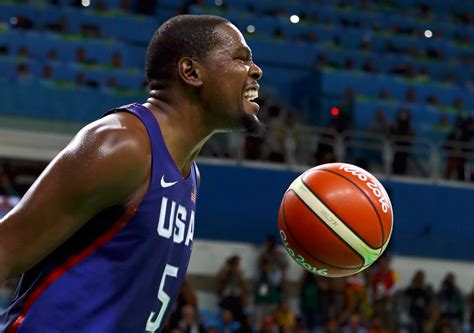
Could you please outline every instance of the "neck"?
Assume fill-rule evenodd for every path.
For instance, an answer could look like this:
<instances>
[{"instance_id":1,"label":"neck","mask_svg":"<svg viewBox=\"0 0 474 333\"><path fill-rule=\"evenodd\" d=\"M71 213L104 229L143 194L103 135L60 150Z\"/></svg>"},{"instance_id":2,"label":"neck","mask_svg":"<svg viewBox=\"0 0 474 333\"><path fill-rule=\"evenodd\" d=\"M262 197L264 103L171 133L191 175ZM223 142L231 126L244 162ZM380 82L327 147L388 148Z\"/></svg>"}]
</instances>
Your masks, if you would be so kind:
<instances>
[{"instance_id":1,"label":"neck","mask_svg":"<svg viewBox=\"0 0 474 333\"><path fill-rule=\"evenodd\" d=\"M165 144L175 163L183 176L186 177L189 173L192 163L197 157L204 144L213 134L212 130L205 126L202 114L202 110L191 100L177 94L173 96L154 91L143 105L152 111L159 124ZM179 101L179 103L173 103L173 101Z\"/></svg>"}]
</instances>

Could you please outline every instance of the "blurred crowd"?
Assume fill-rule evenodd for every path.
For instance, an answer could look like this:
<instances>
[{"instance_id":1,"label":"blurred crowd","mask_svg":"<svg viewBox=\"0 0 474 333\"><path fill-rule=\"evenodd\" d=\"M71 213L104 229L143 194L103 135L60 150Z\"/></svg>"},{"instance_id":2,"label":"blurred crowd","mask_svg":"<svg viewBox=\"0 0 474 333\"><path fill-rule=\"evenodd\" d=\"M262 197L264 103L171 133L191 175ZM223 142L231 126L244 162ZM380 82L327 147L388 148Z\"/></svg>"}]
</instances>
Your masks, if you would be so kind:
<instances>
[{"instance_id":1,"label":"blurred crowd","mask_svg":"<svg viewBox=\"0 0 474 333\"><path fill-rule=\"evenodd\" d=\"M471 333L474 328L474 288L467 294L463 293L456 282L456 273L448 271L439 286L429 285L425 270L415 271L408 286L400 286L397 273L391 266L390 255L384 255L365 271L345 278L326 278L304 271L297 282L288 280L289 258L281 249L273 236L269 236L256 253L256 269L251 272L242 269L240 255L232 255L222 263L215 276L205 276L204 291L215 293L216 304L200 303L197 292L193 285L193 276L188 276L167 320L163 333L392 333ZM17 279L12 279L0 289L0 310L7 307L16 287ZM0 195L0 218L18 202L18 197Z\"/></svg>"},{"instance_id":2,"label":"blurred crowd","mask_svg":"<svg viewBox=\"0 0 474 333\"><path fill-rule=\"evenodd\" d=\"M409 286L399 286L397 272L390 266L390 258L386 256L381 258L368 270L345 278L324 278L305 271L298 282L289 282L287 278L288 268L287 256L280 249L271 235L262 246L256 260L256 274L250 278L240 265L240 258L237 254L227 258L209 284L215 294L217 312L203 307L198 300L197 291L192 286L191 279L187 278L162 332L183 333L355 333L471 333L474 328L474 289L466 296L457 285L455 272L447 272L439 287L428 284L424 270L414 272ZM0 292L0 308L6 306L14 288L14 281L10 281Z\"/></svg>"},{"instance_id":3,"label":"blurred crowd","mask_svg":"<svg viewBox=\"0 0 474 333\"><path fill-rule=\"evenodd\" d=\"M240 332L289 333L295 332L302 333L317 332L326 333L378 333L393 332L416 333L447 333L470 332L474 329L474 289L468 296L462 293L456 283L456 276L451 271L447 273L440 286L433 287L427 283L425 272L421 270L415 272L408 287L399 287L397 273L391 268L389 257L383 257L371 268L364 272L345 278L332 279L321 277L305 271L297 283L290 283L286 277L288 267L287 256L276 245L274 238L269 237L262 247L256 261L257 266L256 275L249 279L241 267L239 255L231 256L223 264L214 279L216 288L218 313L212 313L200 307L196 294L187 280L164 332L183 333L236 333Z\"/></svg>"},{"instance_id":4,"label":"blurred crowd","mask_svg":"<svg viewBox=\"0 0 474 333\"><path fill-rule=\"evenodd\" d=\"M298 113L269 95L264 94L257 100L261 106L260 117L267 127L263 137L246 136L242 143L232 137L216 136L206 146L202 155L223 158L237 158L239 146L243 147L243 158L249 160L312 166L341 160L337 153L338 137L356 130L354 122L354 103L356 96L352 90L348 89L345 95L337 102L337 106L329 111L329 117L323 130L315 131L314 127L306 126L298 117ZM390 142L392 151L390 167L390 172L396 175L414 175L429 177L430 159L417 153L412 144L418 134L412 119L412 111L401 102L392 119L388 117L386 111L381 107L373 112L373 117L366 125L365 132L358 132L364 135L371 135L381 142ZM469 167L474 151L474 116L463 111L460 100L456 104L458 110L456 117L450 117L446 114L440 114L438 123L431 124L430 131L442 150L440 155L442 164L441 177L449 180L474 181L474 171ZM360 166L370 171L382 171L376 168L384 163L384 149L382 145L369 152L362 150L350 149L350 139L346 138L343 142L346 146L346 161Z\"/></svg>"},{"instance_id":5,"label":"blurred crowd","mask_svg":"<svg viewBox=\"0 0 474 333\"><path fill-rule=\"evenodd\" d=\"M390 257L382 257L366 271L346 278L332 279L320 277L305 271L297 283L288 280L288 257L277 245L275 238L270 236L256 255L256 275L241 268L241 258L237 254L227 258L214 277L208 277L205 288L215 293L217 301L211 308L219 308L218 314L198 302L197 292L192 286L192 277L186 281L177 300L164 332L181 333L239 333L250 332L273 333L328 333L332 332L383 333L393 332L402 333L471 333L474 328L474 289L467 295L462 293L456 283L456 274L448 271L440 286L429 285L424 271L414 272L410 285L405 287L399 286L397 274L390 265ZM34 174L40 166L31 170L27 164L3 163L0 169L0 218L10 210L19 200L17 193L23 193L34 179ZM16 286L16 281L11 280L0 291L0 309L7 306ZM9 174L21 175L22 186L16 188Z\"/></svg>"}]
</instances>

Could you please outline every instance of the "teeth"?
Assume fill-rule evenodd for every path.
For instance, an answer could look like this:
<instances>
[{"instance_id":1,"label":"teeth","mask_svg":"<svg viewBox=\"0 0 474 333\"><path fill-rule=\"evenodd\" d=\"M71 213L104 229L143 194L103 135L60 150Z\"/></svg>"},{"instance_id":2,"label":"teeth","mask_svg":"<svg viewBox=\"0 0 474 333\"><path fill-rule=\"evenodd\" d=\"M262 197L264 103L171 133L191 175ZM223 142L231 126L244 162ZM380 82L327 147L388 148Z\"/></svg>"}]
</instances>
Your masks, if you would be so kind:
<instances>
[{"instance_id":1,"label":"teeth","mask_svg":"<svg viewBox=\"0 0 474 333\"><path fill-rule=\"evenodd\" d=\"M258 98L258 90L254 89L250 89L246 91L245 91L243 95L248 101L254 100L254 99Z\"/></svg>"}]
</instances>

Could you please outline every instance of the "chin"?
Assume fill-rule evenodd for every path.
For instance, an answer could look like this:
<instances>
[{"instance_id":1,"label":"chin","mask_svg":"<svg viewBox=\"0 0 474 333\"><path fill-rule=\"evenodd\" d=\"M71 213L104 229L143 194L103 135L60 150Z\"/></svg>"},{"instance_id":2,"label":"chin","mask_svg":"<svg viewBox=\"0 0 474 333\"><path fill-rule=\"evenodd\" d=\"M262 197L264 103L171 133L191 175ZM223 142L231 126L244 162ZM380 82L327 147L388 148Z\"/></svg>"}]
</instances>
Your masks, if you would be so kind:
<instances>
[{"instance_id":1,"label":"chin","mask_svg":"<svg viewBox=\"0 0 474 333\"><path fill-rule=\"evenodd\" d=\"M256 115L245 113L242 120L243 129L246 133L247 134L253 136L258 136L256 137L262 136L265 131L265 125L260 121Z\"/></svg>"}]
</instances>

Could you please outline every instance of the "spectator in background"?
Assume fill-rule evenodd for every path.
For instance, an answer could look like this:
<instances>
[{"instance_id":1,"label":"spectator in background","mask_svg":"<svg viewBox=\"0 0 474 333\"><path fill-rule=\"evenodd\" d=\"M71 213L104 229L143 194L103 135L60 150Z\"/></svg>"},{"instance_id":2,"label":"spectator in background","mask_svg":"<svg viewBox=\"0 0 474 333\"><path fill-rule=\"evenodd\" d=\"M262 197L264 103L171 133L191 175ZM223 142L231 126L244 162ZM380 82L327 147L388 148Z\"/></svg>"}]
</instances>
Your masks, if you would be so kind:
<instances>
[{"instance_id":1,"label":"spectator in background","mask_svg":"<svg viewBox=\"0 0 474 333\"><path fill-rule=\"evenodd\" d=\"M48 81L52 79L53 77L53 69L51 66L47 65L43 66L41 74L41 80Z\"/></svg>"},{"instance_id":2,"label":"spectator in background","mask_svg":"<svg viewBox=\"0 0 474 333\"><path fill-rule=\"evenodd\" d=\"M340 133L346 130L353 129L353 123L355 107L356 97L355 93L352 87L348 86L339 102L338 109L339 107L339 114L332 117L332 123L334 128Z\"/></svg>"},{"instance_id":3,"label":"spectator in background","mask_svg":"<svg viewBox=\"0 0 474 333\"><path fill-rule=\"evenodd\" d=\"M426 67L423 67L419 69L417 74L416 79L418 83L430 81L430 75Z\"/></svg>"},{"instance_id":4,"label":"spectator in background","mask_svg":"<svg viewBox=\"0 0 474 333\"><path fill-rule=\"evenodd\" d=\"M327 56L322 53L318 53L313 65L313 68L315 72L320 73L327 65Z\"/></svg>"},{"instance_id":5,"label":"spectator in background","mask_svg":"<svg viewBox=\"0 0 474 333\"><path fill-rule=\"evenodd\" d=\"M352 314L351 314L347 323L342 329L341 332L344 333L366 333L367 331L364 327L362 322L362 318L360 314L358 313L354 313Z\"/></svg>"},{"instance_id":6,"label":"spectator in background","mask_svg":"<svg viewBox=\"0 0 474 333\"><path fill-rule=\"evenodd\" d=\"M384 100L389 100L391 97L389 90L385 89L381 89L383 90L380 90L378 94L378 98Z\"/></svg>"},{"instance_id":7,"label":"spectator in background","mask_svg":"<svg viewBox=\"0 0 474 333\"><path fill-rule=\"evenodd\" d=\"M469 328L471 332L474 332L474 285L470 293L467 298L468 312L468 320Z\"/></svg>"},{"instance_id":8,"label":"spectator in background","mask_svg":"<svg viewBox=\"0 0 474 333\"><path fill-rule=\"evenodd\" d=\"M455 171L457 180L465 180L465 167L466 159L465 154L470 151L464 146L471 141L474 136L474 121L472 117L461 114L456 119L456 123L453 130L449 135L444 145L444 147L447 153L447 161L444 176L446 179L450 179Z\"/></svg>"},{"instance_id":9,"label":"spectator in background","mask_svg":"<svg viewBox=\"0 0 474 333\"><path fill-rule=\"evenodd\" d=\"M359 272L359 273L349 276L345 278L345 312L350 313L362 313L367 310L368 305L365 272Z\"/></svg>"},{"instance_id":10,"label":"spectator in background","mask_svg":"<svg viewBox=\"0 0 474 333\"><path fill-rule=\"evenodd\" d=\"M453 127L447 115L445 114L441 114L437 123L433 124L432 130L435 133L440 137L445 138L453 131Z\"/></svg>"},{"instance_id":11,"label":"spectator in background","mask_svg":"<svg viewBox=\"0 0 474 333\"><path fill-rule=\"evenodd\" d=\"M263 158L263 148L264 142L262 138L253 136L246 136L245 139L244 147L245 155L245 159L254 160L259 160Z\"/></svg>"},{"instance_id":12,"label":"spectator in background","mask_svg":"<svg viewBox=\"0 0 474 333\"><path fill-rule=\"evenodd\" d=\"M409 308L408 312L411 322L413 329L413 333L422 333L423 328L423 324L427 317L428 311L431 305L433 296L433 292L431 286L426 284L424 271L418 270L414 275L409 286L405 291L404 294L407 299Z\"/></svg>"},{"instance_id":13,"label":"spectator in background","mask_svg":"<svg viewBox=\"0 0 474 333\"><path fill-rule=\"evenodd\" d=\"M278 326L277 326L273 317L274 316L268 315L270 316L265 316L261 321L258 326L260 327L259 332L260 333L279 333Z\"/></svg>"},{"instance_id":14,"label":"spectator in background","mask_svg":"<svg viewBox=\"0 0 474 333\"><path fill-rule=\"evenodd\" d=\"M7 309L10 303L11 297L11 291L8 287L4 286L5 287L0 288L0 311Z\"/></svg>"},{"instance_id":15,"label":"spectator in background","mask_svg":"<svg viewBox=\"0 0 474 333\"><path fill-rule=\"evenodd\" d=\"M268 118L266 124L267 129L265 137L265 141L267 152L267 160L274 162L284 162L286 158L285 153L285 141L286 133L285 129L286 125L283 120L284 115L280 106L275 103L268 108L267 112Z\"/></svg>"},{"instance_id":16,"label":"spectator in background","mask_svg":"<svg viewBox=\"0 0 474 333\"><path fill-rule=\"evenodd\" d=\"M76 50L76 55L75 59L77 63L82 64L88 63L87 62L87 53L85 49L86 48L80 47Z\"/></svg>"},{"instance_id":17,"label":"spectator in background","mask_svg":"<svg viewBox=\"0 0 474 333\"><path fill-rule=\"evenodd\" d=\"M409 87L406 91L404 101L410 104L413 104L417 102L417 98L415 89L413 87Z\"/></svg>"},{"instance_id":18,"label":"spectator in background","mask_svg":"<svg viewBox=\"0 0 474 333\"><path fill-rule=\"evenodd\" d=\"M328 163L332 163L336 161L335 152L335 146L336 142L335 135L335 129L331 126L327 126L326 131L322 133L318 140L318 144L315 152L313 156L314 158L314 162L309 164L318 165Z\"/></svg>"},{"instance_id":19,"label":"spectator in background","mask_svg":"<svg viewBox=\"0 0 474 333\"><path fill-rule=\"evenodd\" d=\"M84 73L80 72L75 76L75 80L74 81L76 86L81 87L86 85L86 77Z\"/></svg>"},{"instance_id":20,"label":"spectator in background","mask_svg":"<svg viewBox=\"0 0 474 333\"><path fill-rule=\"evenodd\" d=\"M389 330L393 330L395 317L392 312L393 304L392 296L396 290L397 284L397 277L395 271L390 267L390 263L387 257L384 256L379 258L375 267L376 269L371 278L371 282L372 298L374 314L380 317L387 326Z\"/></svg>"},{"instance_id":21,"label":"spectator in background","mask_svg":"<svg viewBox=\"0 0 474 333\"><path fill-rule=\"evenodd\" d=\"M429 105L434 107L436 108L440 108L441 106L441 104L439 100L438 96L434 95L430 95L426 97L426 101Z\"/></svg>"},{"instance_id":22,"label":"spectator in background","mask_svg":"<svg viewBox=\"0 0 474 333\"><path fill-rule=\"evenodd\" d=\"M277 246L276 240L273 235L269 235L266 240L259 255L258 260L259 266L261 267L264 261L268 261L271 267L272 278L277 285L280 292L283 292L284 284L286 280L286 270L288 266L287 254L281 251Z\"/></svg>"},{"instance_id":23,"label":"spectator in background","mask_svg":"<svg viewBox=\"0 0 474 333\"><path fill-rule=\"evenodd\" d=\"M325 306L327 309L327 318L337 317L341 320L345 320L349 317L349 313L344 312L345 298L345 283L344 279L328 279L328 287L327 300Z\"/></svg>"},{"instance_id":24,"label":"spectator in background","mask_svg":"<svg viewBox=\"0 0 474 333\"><path fill-rule=\"evenodd\" d=\"M285 34L284 30L279 27L278 27L273 30L272 35L275 40L284 40L286 38L286 34Z\"/></svg>"},{"instance_id":25,"label":"spectator in background","mask_svg":"<svg viewBox=\"0 0 474 333\"><path fill-rule=\"evenodd\" d=\"M458 97L455 98L453 102L453 107L456 113L462 113L466 112L466 110L464 106L464 103L462 98L458 96Z\"/></svg>"},{"instance_id":26,"label":"spectator in background","mask_svg":"<svg viewBox=\"0 0 474 333\"><path fill-rule=\"evenodd\" d=\"M28 66L26 63L19 63L17 66L16 77L18 80L23 81L27 81L33 79L33 77L30 73Z\"/></svg>"},{"instance_id":27,"label":"spectator in background","mask_svg":"<svg viewBox=\"0 0 474 333\"><path fill-rule=\"evenodd\" d=\"M239 326L237 333L254 333L254 330L252 320L250 316L244 314L240 321Z\"/></svg>"},{"instance_id":28,"label":"spectator in background","mask_svg":"<svg viewBox=\"0 0 474 333\"><path fill-rule=\"evenodd\" d=\"M204 333L205 329L203 323L199 321L196 315L196 311L193 305L188 304L183 306L181 310L181 316L178 320L174 325L172 324L171 328L178 328L181 332L186 333Z\"/></svg>"},{"instance_id":29,"label":"spectator in background","mask_svg":"<svg viewBox=\"0 0 474 333\"><path fill-rule=\"evenodd\" d=\"M121 0L119 6L121 11L125 12L129 12L131 7L131 4L132 0Z\"/></svg>"},{"instance_id":30,"label":"spectator in background","mask_svg":"<svg viewBox=\"0 0 474 333\"><path fill-rule=\"evenodd\" d=\"M69 22L66 16L61 16L57 21L53 21L49 23L48 23L44 26L45 30L55 33L61 34L65 33L69 25Z\"/></svg>"},{"instance_id":31,"label":"spectator in background","mask_svg":"<svg viewBox=\"0 0 474 333\"><path fill-rule=\"evenodd\" d=\"M454 324L457 330L460 330L461 326L463 322L464 310L464 301L463 296L460 290L456 284L455 274L450 272L446 276L442 282L441 287L439 291L437 299L439 306L441 318L449 321Z\"/></svg>"},{"instance_id":32,"label":"spectator in background","mask_svg":"<svg viewBox=\"0 0 474 333\"><path fill-rule=\"evenodd\" d=\"M220 316L216 322L212 323L212 326L216 327L217 333L238 333L241 327L241 325L233 316L232 311L229 311L231 310L225 308L221 308L220 315Z\"/></svg>"},{"instance_id":33,"label":"spectator in background","mask_svg":"<svg viewBox=\"0 0 474 333\"><path fill-rule=\"evenodd\" d=\"M322 301L324 291L320 288L318 276L306 270L304 270L299 294L300 310L306 329L312 332L314 328L318 328L323 324L322 311L323 306Z\"/></svg>"},{"instance_id":34,"label":"spectator in background","mask_svg":"<svg viewBox=\"0 0 474 333\"><path fill-rule=\"evenodd\" d=\"M369 59L363 64L362 69L362 70L368 73L374 73L375 71L375 67L374 63L372 59Z\"/></svg>"},{"instance_id":35,"label":"spectator in background","mask_svg":"<svg viewBox=\"0 0 474 333\"><path fill-rule=\"evenodd\" d=\"M423 325L423 333L434 333L441 332L440 319L440 312L437 306L433 305L428 309L428 313L427 318Z\"/></svg>"},{"instance_id":36,"label":"spectator in background","mask_svg":"<svg viewBox=\"0 0 474 333\"><path fill-rule=\"evenodd\" d=\"M183 308L188 305L192 306L196 312L198 311L197 296L194 290L193 290L187 277L184 280L182 288L179 293L174 306L172 314L170 316L170 322L175 326L181 318L183 313Z\"/></svg>"},{"instance_id":37,"label":"spectator in background","mask_svg":"<svg viewBox=\"0 0 474 333\"><path fill-rule=\"evenodd\" d=\"M108 76L106 80L105 89L106 91L110 91L115 93L117 88L118 88L117 80L115 77L111 76L109 78Z\"/></svg>"},{"instance_id":38,"label":"spectator in background","mask_svg":"<svg viewBox=\"0 0 474 333\"><path fill-rule=\"evenodd\" d=\"M8 41L1 41L0 44L0 56L7 56L9 52L9 46L7 42Z\"/></svg>"},{"instance_id":39,"label":"spectator in background","mask_svg":"<svg viewBox=\"0 0 474 333\"><path fill-rule=\"evenodd\" d=\"M116 51L112 54L110 62L110 66L113 68L122 68L123 66L122 56L120 52L118 51Z\"/></svg>"},{"instance_id":40,"label":"spectator in background","mask_svg":"<svg viewBox=\"0 0 474 333\"><path fill-rule=\"evenodd\" d=\"M292 333L296 327L296 315L292 312L290 308L288 299L282 299L274 313L275 322L279 329L279 333Z\"/></svg>"},{"instance_id":41,"label":"spectator in background","mask_svg":"<svg viewBox=\"0 0 474 333\"><path fill-rule=\"evenodd\" d=\"M6 281L3 286L0 286L0 311L7 309L10 304L11 299L13 298L16 287L18 283L19 278L15 278Z\"/></svg>"},{"instance_id":42,"label":"spectator in background","mask_svg":"<svg viewBox=\"0 0 474 333\"><path fill-rule=\"evenodd\" d=\"M84 65L92 65L96 62L88 58L86 49L83 47L79 47L76 51L76 58L75 56L76 63Z\"/></svg>"},{"instance_id":43,"label":"spectator in background","mask_svg":"<svg viewBox=\"0 0 474 333\"><path fill-rule=\"evenodd\" d=\"M243 315L243 310L247 302L247 296L248 288L242 271L240 267L240 257L235 255L227 259L223 267L218 271L217 278L219 305L222 308L230 310L236 320L240 320Z\"/></svg>"},{"instance_id":44,"label":"spectator in background","mask_svg":"<svg viewBox=\"0 0 474 333\"><path fill-rule=\"evenodd\" d=\"M81 23L80 26L80 33L83 37L92 38L100 38L101 36L101 28L99 24L89 23Z\"/></svg>"},{"instance_id":45,"label":"spectator in background","mask_svg":"<svg viewBox=\"0 0 474 333\"><path fill-rule=\"evenodd\" d=\"M339 322L336 318L332 318L328 320L327 321L325 325L325 329L324 333L341 333Z\"/></svg>"},{"instance_id":46,"label":"spectator in background","mask_svg":"<svg viewBox=\"0 0 474 333\"><path fill-rule=\"evenodd\" d=\"M257 276L255 280L254 301L254 305L255 309L254 313L255 317L255 321L257 324L257 329L260 329L260 325L265 317L271 316L275 310L279 302L282 298L281 292L282 276L280 271L274 266L269 258L266 256L259 260L259 265L257 271Z\"/></svg>"},{"instance_id":47,"label":"spectator in background","mask_svg":"<svg viewBox=\"0 0 474 333\"><path fill-rule=\"evenodd\" d=\"M370 34L369 33L365 33L367 34L364 34L361 40L360 46L359 47L361 50L368 51L372 50L372 39Z\"/></svg>"},{"instance_id":48,"label":"spectator in background","mask_svg":"<svg viewBox=\"0 0 474 333\"><path fill-rule=\"evenodd\" d=\"M10 198L11 197L7 196L0 195L0 218L3 218L13 207L13 206L10 202Z\"/></svg>"},{"instance_id":49,"label":"spectator in background","mask_svg":"<svg viewBox=\"0 0 474 333\"><path fill-rule=\"evenodd\" d=\"M56 49L49 49L46 55L47 60L53 62L57 61L58 59L58 53Z\"/></svg>"},{"instance_id":50,"label":"spectator in background","mask_svg":"<svg viewBox=\"0 0 474 333\"><path fill-rule=\"evenodd\" d=\"M415 133L412 126L411 119L411 113L407 109L403 108L399 108L397 111L395 120L391 128L391 133L394 137L393 143L395 152L394 154L393 161L392 170L394 174L402 175L406 173L408 165L408 160L410 155L409 151L409 147L411 146L410 140L414 137Z\"/></svg>"},{"instance_id":51,"label":"spectator in background","mask_svg":"<svg viewBox=\"0 0 474 333\"><path fill-rule=\"evenodd\" d=\"M385 111L381 108L377 108L374 113L374 117L370 123L368 127L368 131L374 134L380 135L387 138L390 133L390 125L385 116Z\"/></svg>"},{"instance_id":52,"label":"spectator in background","mask_svg":"<svg viewBox=\"0 0 474 333\"><path fill-rule=\"evenodd\" d=\"M375 316L372 317L371 323L368 330L367 329L367 333L389 333L388 329L387 329L382 320L380 317L375 315ZM401 329L400 332L402 332Z\"/></svg>"},{"instance_id":53,"label":"spectator in background","mask_svg":"<svg viewBox=\"0 0 474 333\"><path fill-rule=\"evenodd\" d=\"M12 181L10 178L9 169L10 169L8 164L2 165L0 163L0 194L2 194L10 196L16 196L18 195L17 191L16 191Z\"/></svg>"},{"instance_id":54,"label":"spectator in background","mask_svg":"<svg viewBox=\"0 0 474 333\"><path fill-rule=\"evenodd\" d=\"M354 62L352 58L347 58L345 61L344 65L344 69L350 71L352 71L354 68Z\"/></svg>"},{"instance_id":55,"label":"spectator in background","mask_svg":"<svg viewBox=\"0 0 474 333\"><path fill-rule=\"evenodd\" d=\"M18 50L16 55L17 59L17 61L23 61L28 59L29 55L29 51L27 47L25 46L21 46Z\"/></svg>"}]
</instances>

